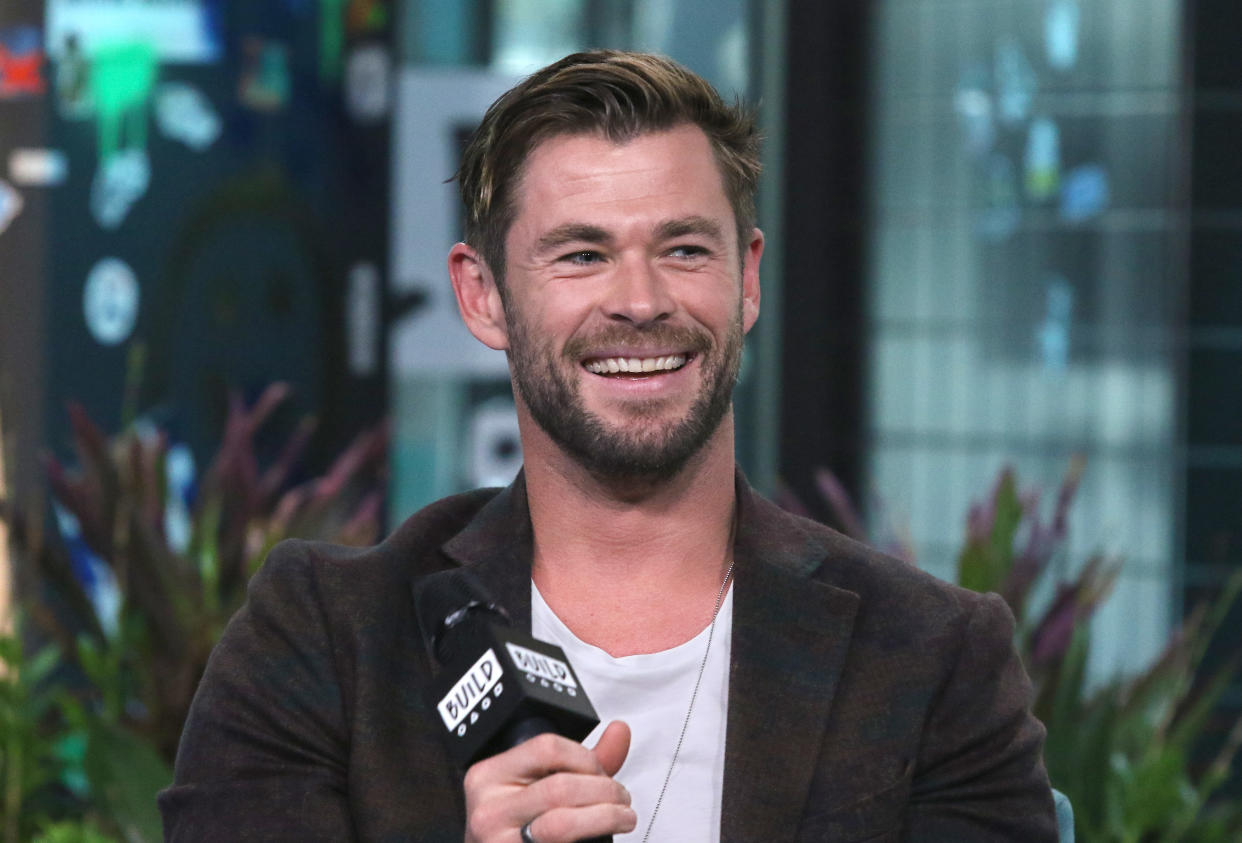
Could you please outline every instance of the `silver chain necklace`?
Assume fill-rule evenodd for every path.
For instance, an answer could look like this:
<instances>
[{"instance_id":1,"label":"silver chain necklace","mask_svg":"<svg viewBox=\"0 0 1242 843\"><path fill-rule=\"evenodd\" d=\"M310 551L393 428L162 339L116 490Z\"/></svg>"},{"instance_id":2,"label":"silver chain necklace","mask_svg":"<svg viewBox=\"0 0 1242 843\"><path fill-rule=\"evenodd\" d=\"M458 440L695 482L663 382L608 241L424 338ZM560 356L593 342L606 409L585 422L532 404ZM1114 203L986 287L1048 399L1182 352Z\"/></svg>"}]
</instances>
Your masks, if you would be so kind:
<instances>
[{"instance_id":1,"label":"silver chain necklace","mask_svg":"<svg viewBox=\"0 0 1242 843\"><path fill-rule=\"evenodd\" d=\"M685 718L682 725L679 737L658 797L642 839L642 843L647 843L660 808L688 728L708 659L722 601L734 567L734 561L731 559L716 599L703 658L697 675Z\"/></svg>"}]
</instances>

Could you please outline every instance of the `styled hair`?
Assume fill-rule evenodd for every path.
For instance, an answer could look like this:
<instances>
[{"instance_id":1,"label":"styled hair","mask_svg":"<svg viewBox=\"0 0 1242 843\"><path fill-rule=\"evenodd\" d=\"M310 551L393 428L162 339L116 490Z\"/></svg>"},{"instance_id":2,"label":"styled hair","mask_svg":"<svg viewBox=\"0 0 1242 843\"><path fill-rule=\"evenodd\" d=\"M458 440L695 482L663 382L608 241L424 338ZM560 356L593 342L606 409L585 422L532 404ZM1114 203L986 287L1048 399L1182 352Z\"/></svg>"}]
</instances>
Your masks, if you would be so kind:
<instances>
[{"instance_id":1,"label":"styled hair","mask_svg":"<svg viewBox=\"0 0 1242 843\"><path fill-rule=\"evenodd\" d=\"M505 239L516 213L515 197L528 156L538 144L555 136L596 133L615 143L624 143L642 134L693 124L702 130L710 142L736 222L739 250L743 249L756 220L755 197L760 169L759 138L753 114L738 101L728 106L710 84L681 65L663 56L614 50L596 50L572 54L532 74L495 101L487 111L463 155L457 178L466 212L465 240L482 255L503 290Z\"/></svg>"}]
</instances>

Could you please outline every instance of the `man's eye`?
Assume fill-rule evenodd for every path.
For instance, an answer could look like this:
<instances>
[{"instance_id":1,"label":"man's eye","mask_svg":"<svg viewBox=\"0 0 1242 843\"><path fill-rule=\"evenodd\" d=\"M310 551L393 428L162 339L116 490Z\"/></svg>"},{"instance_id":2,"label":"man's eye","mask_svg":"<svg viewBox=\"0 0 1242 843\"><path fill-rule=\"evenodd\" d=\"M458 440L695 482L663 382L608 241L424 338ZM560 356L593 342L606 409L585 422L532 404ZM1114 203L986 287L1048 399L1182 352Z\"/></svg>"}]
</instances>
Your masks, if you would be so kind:
<instances>
[{"instance_id":1,"label":"man's eye","mask_svg":"<svg viewBox=\"0 0 1242 843\"><path fill-rule=\"evenodd\" d=\"M680 245L669 250L669 255L673 257L682 258L695 258L704 256L708 254L708 250L703 247L695 245Z\"/></svg>"},{"instance_id":2,"label":"man's eye","mask_svg":"<svg viewBox=\"0 0 1242 843\"><path fill-rule=\"evenodd\" d=\"M564 256L561 260L576 265L591 265L601 261L602 257L599 253L594 251L585 250L570 253Z\"/></svg>"}]
</instances>

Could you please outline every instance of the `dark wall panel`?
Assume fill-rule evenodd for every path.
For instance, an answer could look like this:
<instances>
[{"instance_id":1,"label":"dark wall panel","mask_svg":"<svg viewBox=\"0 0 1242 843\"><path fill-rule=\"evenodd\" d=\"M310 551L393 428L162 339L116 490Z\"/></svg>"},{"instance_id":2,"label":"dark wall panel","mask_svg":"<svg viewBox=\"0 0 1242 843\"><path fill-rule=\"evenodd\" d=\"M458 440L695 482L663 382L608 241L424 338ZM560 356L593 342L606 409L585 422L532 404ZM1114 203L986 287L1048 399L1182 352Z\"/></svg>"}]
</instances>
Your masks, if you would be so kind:
<instances>
[{"instance_id":1,"label":"dark wall panel","mask_svg":"<svg viewBox=\"0 0 1242 843\"><path fill-rule=\"evenodd\" d=\"M784 224L785 228L781 451L780 468L784 480L806 504L818 505L812 476L818 467L832 468L857 497L863 464L864 306L867 81L870 5L862 2L823 3L794 0L789 6Z\"/></svg>"}]
</instances>

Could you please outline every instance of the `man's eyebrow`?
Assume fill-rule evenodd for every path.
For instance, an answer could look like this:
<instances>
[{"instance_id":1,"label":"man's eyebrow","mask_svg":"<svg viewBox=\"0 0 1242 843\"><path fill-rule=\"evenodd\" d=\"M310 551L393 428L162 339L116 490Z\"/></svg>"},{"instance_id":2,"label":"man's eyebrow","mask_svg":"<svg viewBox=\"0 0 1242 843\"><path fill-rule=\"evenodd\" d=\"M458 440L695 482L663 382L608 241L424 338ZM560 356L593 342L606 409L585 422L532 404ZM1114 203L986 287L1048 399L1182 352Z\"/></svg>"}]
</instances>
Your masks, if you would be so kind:
<instances>
[{"instance_id":1,"label":"man's eyebrow","mask_svg":"<svg viewBox=\"0 0 1242 843\"><path fill-rule=\"evenodd\" d=\"M582 242L594 244L606 245L612 241L611 235L601 227L583 223L568 223L559 226L543 234L536 243L536 253L540 253L553 250L572 242Z\"/></svg>"},{"instance_id":2,"label":"man's eyebrow","mask_svg":"<svg viewBox=\"0 0 1242 843\"><path fill-rule=\"evenodd\" d=\"M712 219L701 216L695 215L666 221L658 226L656 230L657 239L663 240L692 235L701 235L718 240L724 240L724 236L720 225Z\"/></svg>"}]
</instances>

